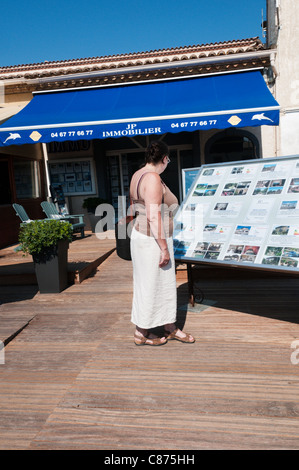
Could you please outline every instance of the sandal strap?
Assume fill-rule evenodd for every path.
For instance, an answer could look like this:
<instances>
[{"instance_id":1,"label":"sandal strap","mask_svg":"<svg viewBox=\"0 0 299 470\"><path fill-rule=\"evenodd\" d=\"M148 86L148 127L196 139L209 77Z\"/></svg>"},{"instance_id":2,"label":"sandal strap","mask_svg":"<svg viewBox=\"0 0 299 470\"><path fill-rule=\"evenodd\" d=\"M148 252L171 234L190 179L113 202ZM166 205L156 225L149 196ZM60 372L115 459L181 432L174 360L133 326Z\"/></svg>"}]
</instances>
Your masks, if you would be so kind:
<instances>
[{"instance_id":1,"label":"sandal strap","mask_svg":"<svg viewBox=\"0 0 299 470\"><path fill-rule=\"evenodd\" d=\"M193 343L194 341L193 339L191 342L190 337L192 336L188 333L183 333L186 335L183 337L181 337L177 335L177 331L180 329L176 328L173 332L170 333L165 331L165 332L167 335L167 340L170 340L175 339L182 342L189 343Z\"/></svg>"},{"instance_id":2,"label":"sandal strap","mask_svg":"<svg viewBox=\"0 0 299 470\"><path fill-rule=\"evenodd\" d=\"M148 345L155 346L165 344L167 341L168 340L162 341L162 338L156 337L158 338L148 338L143 336L141 337L134 335L135 344L138 345Z\"/></svg>"},{"instance_id":3,"label":"sandal strap","mask_svg":"<svg viewBox=\"0 0 299 470\"><path fill-rule=\"evenodd\" d=\"M167 331L166 329L165 332L167 339L172 339L176 334L178 330L178 328L177 328L171 332Z\"/></svg>"}]
</instances>

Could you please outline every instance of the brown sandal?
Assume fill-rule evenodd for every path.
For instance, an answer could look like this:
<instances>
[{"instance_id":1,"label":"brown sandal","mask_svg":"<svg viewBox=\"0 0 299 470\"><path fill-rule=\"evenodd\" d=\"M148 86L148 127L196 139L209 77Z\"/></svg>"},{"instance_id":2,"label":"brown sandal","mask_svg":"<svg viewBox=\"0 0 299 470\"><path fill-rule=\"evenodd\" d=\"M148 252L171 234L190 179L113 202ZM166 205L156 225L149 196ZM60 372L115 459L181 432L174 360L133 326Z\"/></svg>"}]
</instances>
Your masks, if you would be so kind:
<instances>
[{"instance_id":1,"label":"brown sandal","mask_svg":"<svg viewBox=\"0 0 299 470\"><path fill-rule=\"evenodd\" d=\"M168 341L169 340L177 340L184 343L189 343L191 344L195 342L195 339L191 339L191 335L187 333L185 333L185 336L181 338L181 337L176 334L178 330L178 328L171 333L166 331L165 332Z\"/></svg>"},{"instance_id":2,"label":"brown sandal","mask_svg":"<svg viewBox=\"0 0 299 470\"><path fill-rule=\"evenodd\" d=\"M143 336L144 337L138 337L135 335L134 334L134 339L135 345L140 346L146 345L153 346L159 346L163 345L167 343L167 339L164 339L164 341L161 340L163 339L158 337L156 338L147 338Z\"/></svg>"}]
</instances>

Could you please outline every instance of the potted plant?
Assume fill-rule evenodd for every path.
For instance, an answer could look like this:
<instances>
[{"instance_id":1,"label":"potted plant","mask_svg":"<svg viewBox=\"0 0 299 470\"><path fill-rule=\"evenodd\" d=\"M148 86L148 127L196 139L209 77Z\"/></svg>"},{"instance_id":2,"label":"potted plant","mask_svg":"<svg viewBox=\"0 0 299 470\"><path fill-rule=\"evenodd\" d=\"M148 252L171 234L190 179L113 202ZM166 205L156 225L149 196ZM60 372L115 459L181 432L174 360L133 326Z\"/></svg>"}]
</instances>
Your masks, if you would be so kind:
<instances>
[{"instance_id":1,"label":"potted plant","mask_svg":"<svg viewBox=\"0 0 299 470\"><path fill-rule=\"evenodd\" d=\"M33 260L40 293L55 293L60 292L67 287L68 283L67 270L67 261L69 244L72 240L72 227L70 223L62 220L54 219L53 220L45 219L28 222L21 225L19 236L20 250L27 254L32 255Z\"/></svg>"},{"instance_id":2,"label":"potted plant","mask_svg":"<svg viewBox=\"0 0 299 470\"><path fill-rule=\"evenodd\" d=\"M83 202L82 207L86 209L87 209L88 214L87 215L90 227L93 233L95 233L96 225L98 221L103 217L101 216L96 216L95 213L96 208L101 204L104 204L108 202L108 201L99 197L95 196L96 197L89 197L83 200Z\"/></svg>"}]
</instances>

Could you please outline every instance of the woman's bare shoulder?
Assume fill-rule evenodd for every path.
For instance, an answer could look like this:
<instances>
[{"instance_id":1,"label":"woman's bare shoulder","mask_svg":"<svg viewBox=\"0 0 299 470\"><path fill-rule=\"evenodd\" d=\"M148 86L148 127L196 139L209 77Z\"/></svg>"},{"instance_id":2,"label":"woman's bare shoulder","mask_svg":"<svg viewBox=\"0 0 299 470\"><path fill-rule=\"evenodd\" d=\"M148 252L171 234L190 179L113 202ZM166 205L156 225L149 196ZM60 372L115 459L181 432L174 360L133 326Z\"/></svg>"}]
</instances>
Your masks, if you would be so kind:
<instances>
[{"instance_id":1,"label":"woman's bare shoulder","mask_svg":"<svg viewBox=\"0 0 299 470\"><path fill-rule=\"evenodd\" d=\"M142 178L140 184L140 194L144 199L147 195L158 194L159 194L161 190L162 186L161 185L161 180L160 175L154 172L147 172Z\"/></svg>"},{"instance_id":2,"label":"woman's bare shoulder","mask_svg":"<svg viewBox=\"0 0 299 470\"><path fill-rule=\"evenodd\" d=\"M139 187L139 191L143 192L144 189L145 191L149 188L156 188L161 184L161 180L159 175L157 173L150 171L144 171L144 169L138 169L133 175L131 179L130 188L131 191L134 195L134 187L136 190L136 185L140 186Z\"/></svg>"},{"instance_id":3,"label":"woman's bare shoulder","mask_svg":"<svg viewBox=\"0 0 299 470\"><path fill-rule=\"evenodd\" d=\"M140 169L133 174L132 179L131 181L135 184L136 182L140 181L140 186L145 186L152 185L156 186L161 183L161 179L159 175L155 172L151 171L142 171L142 169Z\"/></svg>"},{"instance_id":4,"label":"woman's bare shoulder","mask_svg":"<svg viewBox=\"0 0 299 470\"><path fill-rule=\"evenodd\" d=\"M161 184L161 179L158 173L154 172L148 172L144 175L143 179L149 184L157 184L157 183Z\"/></svg>"}]
</instances>

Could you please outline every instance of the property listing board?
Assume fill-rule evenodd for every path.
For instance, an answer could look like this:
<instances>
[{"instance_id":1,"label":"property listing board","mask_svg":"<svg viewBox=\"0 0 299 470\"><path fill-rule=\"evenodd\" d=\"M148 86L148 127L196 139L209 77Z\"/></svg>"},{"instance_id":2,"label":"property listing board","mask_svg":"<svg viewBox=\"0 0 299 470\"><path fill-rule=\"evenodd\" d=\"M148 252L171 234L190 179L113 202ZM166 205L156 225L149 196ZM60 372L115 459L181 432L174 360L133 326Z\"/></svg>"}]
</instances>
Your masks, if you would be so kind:
<instances>
[{"instance_id":1,"label":"property listing board","mask_svg":"<svg viewBox=\"0 0 299 470\"><path fill-rule=\"evenodd\" d=\"M201 166L194 178L193 182L174 219L174 241L175 259L183 262L214 263L299 272L299 155L269 159L262 159Z\"/></svg>"}]
</instances>

